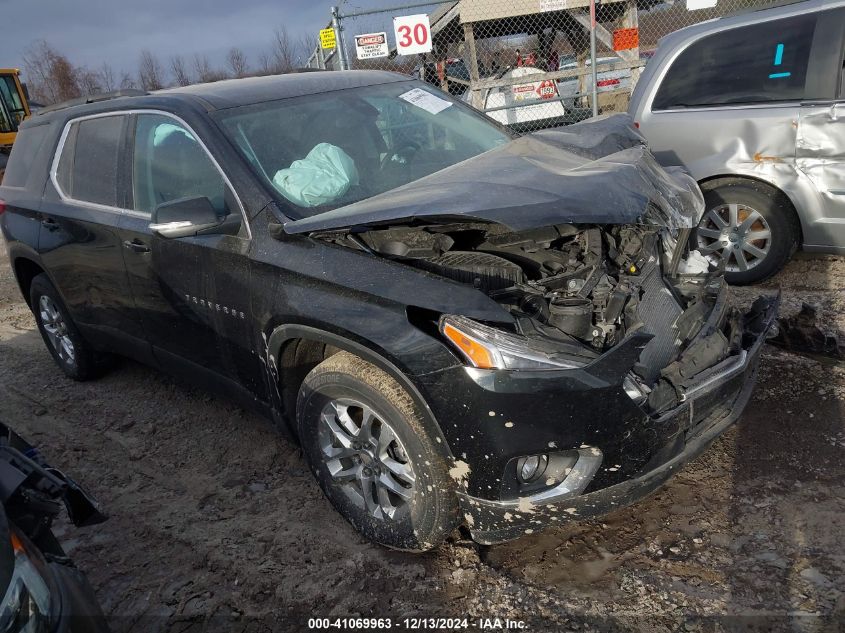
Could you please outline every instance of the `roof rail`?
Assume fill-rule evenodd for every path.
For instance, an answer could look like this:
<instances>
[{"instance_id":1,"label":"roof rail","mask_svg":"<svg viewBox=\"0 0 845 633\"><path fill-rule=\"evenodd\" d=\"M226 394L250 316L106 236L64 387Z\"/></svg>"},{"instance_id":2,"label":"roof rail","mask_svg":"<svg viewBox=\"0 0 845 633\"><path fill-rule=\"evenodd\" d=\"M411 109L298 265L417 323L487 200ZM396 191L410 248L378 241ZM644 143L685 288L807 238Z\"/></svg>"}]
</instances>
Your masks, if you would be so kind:
<instances>
[{"instance_id":1,"label":"roof rail","mask_svg":"<svg viewBox=\"0 0 845 633\"><path fill-rule=\"evenodd\" d=\"M136 89L122 89L120 90L96 94L68 100L39 109L34 115L42 115L51 112L64 109L75 106L82 105L115 99L123 97L145 96L150 94L149 92Z\"/></svg>"},{"instance_id":2,"label":"roof rail","mask_svg":"<svg viewBox=\"0 0 845 633\"><path fill-rule=\"evenodd\" d=\"M718 17L721 19L754 13L766 10L784 7L810 1L808 0L773 0L765 4L754 5L749 7L745 7L725 14Z\"/></svg>"}]
</instances>

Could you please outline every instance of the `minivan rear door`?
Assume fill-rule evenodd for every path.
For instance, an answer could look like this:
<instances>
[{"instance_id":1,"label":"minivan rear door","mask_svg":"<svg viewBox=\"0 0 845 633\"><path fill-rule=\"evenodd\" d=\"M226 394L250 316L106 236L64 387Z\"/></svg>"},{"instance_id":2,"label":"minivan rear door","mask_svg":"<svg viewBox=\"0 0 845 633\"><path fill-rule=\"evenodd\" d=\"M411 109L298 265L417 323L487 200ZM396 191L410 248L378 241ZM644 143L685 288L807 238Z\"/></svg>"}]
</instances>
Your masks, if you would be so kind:
<instances>
[{"instance_id":1,"label":"minivan rear door","mask_svg":"<svg viewBox=\"0 0 845 633\"><path fill-rule=\"evenodd\" d=\"M719 21L713 22L713 31L691 42L671 62L657 85L643 87L642 111L634 113L653 153L663 165L684 165L697 180L723 174L742 173L776 180L779 172L789 177L794 171L796 121L802 101L806 100L808 80L813 74L812 56L819 13L809 13L721 28Z\"/></svg>"}]
</instances>

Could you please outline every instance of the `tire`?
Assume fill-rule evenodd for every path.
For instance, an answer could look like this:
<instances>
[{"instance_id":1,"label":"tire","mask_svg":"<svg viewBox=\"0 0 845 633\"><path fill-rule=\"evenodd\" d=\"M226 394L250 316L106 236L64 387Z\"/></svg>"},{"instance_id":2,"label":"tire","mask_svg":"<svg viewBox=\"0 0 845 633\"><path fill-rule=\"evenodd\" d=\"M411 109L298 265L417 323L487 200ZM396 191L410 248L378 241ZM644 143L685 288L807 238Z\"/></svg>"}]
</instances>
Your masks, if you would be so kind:
<instances>
[{"instance_id":1,"label":"tire","mask_svg":"<svg viewBox=\"0 0 845 633\"><path fill-rule=\"evenodd\" d=\"M347 352L339 352L321 363L306 376L299 393L297 408L298 433L305 456L324 493L341 515L369 540L394 549L419 552L433 548L447 538L458 524L458 505L454 481L449 477L446 446L434 440L421 412L405 389L383 370ZM376 484L386 478L390 486ZM364 490L369 490L369 502L365 500ZM337 478L338 473L345 473L344 480Z\"/></svg>"},{"instance_id":2,"label":"tire","mask_svg":"<svg viewBox=\"0 0 845 633\"><path fill-rule=\"evenodd\" d=\"M797 249L800 237L800 224L791 203L784 194L764 184L752 180L735 178L724 178L701 184L705 205L705 213L696 233L699 250L714 262L727 256L725 277L730 284L740 285L761 282L780 271ZM759 239L748 239L756 235Z\"/></svg>"},{"instance_id":3,"label":"tire","mask_svg":"<svg viewBox=\"0 0 845 633\"><path fill-rule=\"evenodd\" d=\"M30 289L30 303L40 333L55 362L69 378L79 381L86 381L99 375L108 362L108 357L95 352L82 336L73 322L63 301L46 274L42 273L33 278Z\"/></svg>"}]
</instances>

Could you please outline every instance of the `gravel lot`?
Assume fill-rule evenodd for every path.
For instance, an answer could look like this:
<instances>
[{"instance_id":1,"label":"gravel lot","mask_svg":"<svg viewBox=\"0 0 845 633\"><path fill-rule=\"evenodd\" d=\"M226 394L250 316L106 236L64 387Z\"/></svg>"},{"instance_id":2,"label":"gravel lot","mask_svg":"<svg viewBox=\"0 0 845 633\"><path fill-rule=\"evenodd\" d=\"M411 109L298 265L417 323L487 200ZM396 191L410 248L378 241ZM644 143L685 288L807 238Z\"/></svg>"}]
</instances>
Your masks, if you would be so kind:
<instances>
[{"instance_id":1,"label":"gravel lot","mask_svg":"<svg viewBox=\"0 0 845 633\"><path fill-rule=\"evenodd\" d=\"M702 631L743 630L833 631L845 628L845 365L766 348L756 395L740 422L658 493L635 506L594 521L581 521L492 548L457 540L421 557L393 552L363 542L323 499L297 448L276 436L269 421L128 360L99 381L78 384L65 379L51 361L14 283L0 239L0 418L43 449L42 453L96 493L112 517L104 525L79 530L61 525L58 529L69 552L87 572L116 631L306 631L308 617L391 617L400 630L404 616L461 617L519 619L529 631L588 630ZM769 286L784 285L784 311L797 312L803 300L819 303L825 326L845 330L845 258L800 256Z\"/></svg>"}]
</instances>

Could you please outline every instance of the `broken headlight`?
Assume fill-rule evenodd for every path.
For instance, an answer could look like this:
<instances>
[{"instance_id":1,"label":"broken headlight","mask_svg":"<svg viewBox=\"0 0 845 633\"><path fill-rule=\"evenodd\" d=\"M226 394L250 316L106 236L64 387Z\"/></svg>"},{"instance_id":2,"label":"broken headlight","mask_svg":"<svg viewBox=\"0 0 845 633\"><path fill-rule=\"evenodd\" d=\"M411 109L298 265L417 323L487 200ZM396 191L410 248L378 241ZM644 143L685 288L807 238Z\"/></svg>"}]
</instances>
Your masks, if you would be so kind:
<instances>
[{"instance_id":1,"label":"broken headlight","mask_svg":"<svg viewBox=\"0 0 845 633\"><path fill-rule=\"evenodd\" d=\"M484 369L530 370L557 369L572 369L584 366L585 362L554 348L548 341L508 332L479 323L466 317L454 315L441 316L439 327L441 333L471 366Z\"/></svg>"},{"instance_id":2,"label":"broken headlight","mask_svg":"<svg viewBox=\"0 0 845 633\"><path fill-rule=\"evenodd\" d=\"M35 633L46 633L52 629L54 612L54 592L48 579L49 571L44 560L34 547L25 542L13 529L11 535L11 542L14 555L14 568L0 607L0 632L25 631Z\"/></svg>"}]
</instances>

